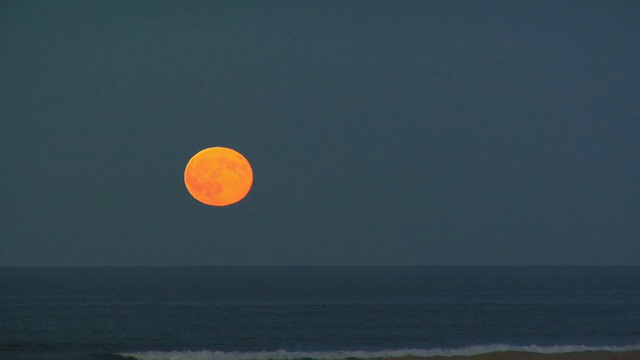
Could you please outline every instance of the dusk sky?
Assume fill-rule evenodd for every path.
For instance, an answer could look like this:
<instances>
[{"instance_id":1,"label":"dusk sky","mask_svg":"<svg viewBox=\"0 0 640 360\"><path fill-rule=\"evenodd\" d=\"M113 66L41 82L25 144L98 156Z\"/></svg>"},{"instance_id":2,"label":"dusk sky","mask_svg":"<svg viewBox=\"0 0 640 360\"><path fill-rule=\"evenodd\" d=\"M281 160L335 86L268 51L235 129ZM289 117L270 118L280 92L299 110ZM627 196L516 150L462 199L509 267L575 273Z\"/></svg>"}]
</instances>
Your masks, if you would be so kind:
<instances>
[{"instance_id":1,"label":"dusk sky","mask_svg":"<svg viewBox=\"0 0 640 360\"><path fill-rule=\"evenodd\" d=\"M0 266L371 265L640 265L640 1L0 1ZM253 164L254 185L244 200L228 207L209 207L191 198L182 180L186 163L199 149L222 145L239 151Z\"/></svg>"}]
</instances>

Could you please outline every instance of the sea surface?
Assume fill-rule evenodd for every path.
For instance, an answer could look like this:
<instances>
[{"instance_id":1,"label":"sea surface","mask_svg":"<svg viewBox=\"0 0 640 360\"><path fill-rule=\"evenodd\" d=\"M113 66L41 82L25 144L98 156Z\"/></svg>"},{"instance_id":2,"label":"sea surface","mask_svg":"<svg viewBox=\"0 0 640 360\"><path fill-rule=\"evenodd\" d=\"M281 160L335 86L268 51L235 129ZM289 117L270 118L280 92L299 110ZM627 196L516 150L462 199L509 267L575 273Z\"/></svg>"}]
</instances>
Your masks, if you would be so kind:
<instances>
[{"instance_id":1,"label":"sea surface","mask_svg":"<svg viewBox=\"0 0 640 360\"><path fill-rule=\"evenodd\" d=\"M0 268L0 359L192 359L215 360L266 359L342 359L350 357L468 355L494 351L523 350L542 352L564 352L601 349L617 351L640 349L640 267L243 267L103 268L78 267L74 268Z\"/></svg>"}]
</instances>

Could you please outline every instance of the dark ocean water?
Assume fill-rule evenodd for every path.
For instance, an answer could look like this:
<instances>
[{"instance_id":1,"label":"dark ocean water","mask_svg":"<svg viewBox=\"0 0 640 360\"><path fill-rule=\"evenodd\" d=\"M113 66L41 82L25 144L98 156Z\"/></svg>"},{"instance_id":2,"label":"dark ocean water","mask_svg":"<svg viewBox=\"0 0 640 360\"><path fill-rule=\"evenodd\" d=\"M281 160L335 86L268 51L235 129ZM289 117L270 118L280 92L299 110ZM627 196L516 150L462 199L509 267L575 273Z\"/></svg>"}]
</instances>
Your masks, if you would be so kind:
<instances>
[{"instance_id":1,"label":"dark ocean water","mask_svg":"<svg viewBox=\"0 0 640 360\"><path fill-rule=\"evenodd\" d=\"M640 267L195 267L191 268L0 268L0 359L115 359L126 353L141 359L203 359L232 360L252 358L343 358L351 356L466 354L512 349L552 352L599 348L616 349L640 349Z\"/></svg>"}]
</instances>

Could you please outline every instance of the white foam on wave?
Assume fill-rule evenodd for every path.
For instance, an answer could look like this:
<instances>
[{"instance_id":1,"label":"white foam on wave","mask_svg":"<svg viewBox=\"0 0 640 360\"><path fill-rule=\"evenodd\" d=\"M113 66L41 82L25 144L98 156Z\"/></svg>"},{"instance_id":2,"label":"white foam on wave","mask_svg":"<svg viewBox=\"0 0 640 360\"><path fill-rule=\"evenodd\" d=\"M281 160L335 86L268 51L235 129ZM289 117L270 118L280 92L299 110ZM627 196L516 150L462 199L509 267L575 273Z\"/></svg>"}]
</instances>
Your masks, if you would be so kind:
<instances>
[{"instance_id":1,"label":"white foam on wave","mask_svg":"<svg viewBox=\"0 0 640 360\"><path fill-rule=\"evenodd\" d=\"M451 349L436 348L432 349L415 349L368 351L337 351L305 352L287 351L237 352L210 351L206 350L200 351L172 351L168 352L152 351L118 354L142 360L285 360L308 359L336 360L352 358L364 359L369 358L399 358L405 356L429 357L436 356L466 356L483 354L495 352L518 351L541 353L561 353L595 351L607 351L616 352L640 350L640 344L621 346L606 346L598 347L582 345L568 345L546 346L531 345L527 346L517 346L502 344L490 344Z\"/></svg>"}]
</instances>

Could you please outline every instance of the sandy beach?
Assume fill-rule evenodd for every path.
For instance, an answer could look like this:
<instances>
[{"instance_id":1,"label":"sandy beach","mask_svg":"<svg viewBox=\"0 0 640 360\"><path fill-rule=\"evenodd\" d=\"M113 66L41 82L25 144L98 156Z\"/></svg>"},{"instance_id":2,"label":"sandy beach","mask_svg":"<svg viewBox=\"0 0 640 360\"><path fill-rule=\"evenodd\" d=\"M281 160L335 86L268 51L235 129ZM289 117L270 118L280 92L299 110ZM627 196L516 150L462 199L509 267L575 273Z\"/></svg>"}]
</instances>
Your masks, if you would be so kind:
<instances>
[{"instance_id":1,"label":"sandy beach","mask_svg":"<svg viewBox=\"0 0 640 360\"><path fill-rule=\"evenodd\" d=\"M640 351L611 352L607 351L594 351L547 354L527 352L505 351L507 352L497 352L479 355L461 356L446 356L424 357L405 357L399 359L401 360L640 360ZM387 360L395 360L393 359L384 359Z\"/></svg>"}]
</instances>

